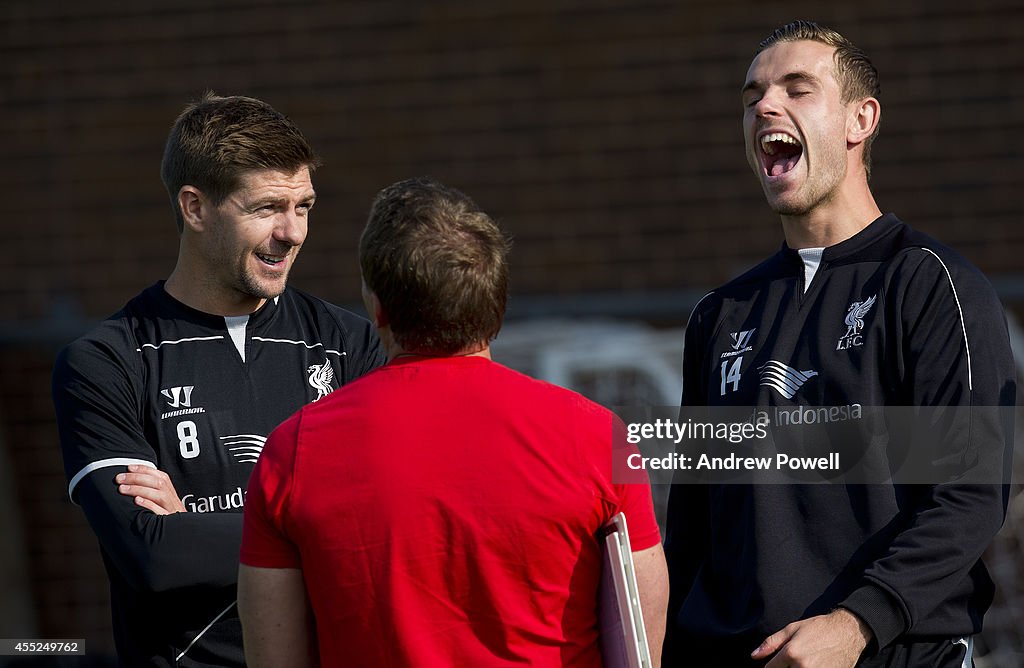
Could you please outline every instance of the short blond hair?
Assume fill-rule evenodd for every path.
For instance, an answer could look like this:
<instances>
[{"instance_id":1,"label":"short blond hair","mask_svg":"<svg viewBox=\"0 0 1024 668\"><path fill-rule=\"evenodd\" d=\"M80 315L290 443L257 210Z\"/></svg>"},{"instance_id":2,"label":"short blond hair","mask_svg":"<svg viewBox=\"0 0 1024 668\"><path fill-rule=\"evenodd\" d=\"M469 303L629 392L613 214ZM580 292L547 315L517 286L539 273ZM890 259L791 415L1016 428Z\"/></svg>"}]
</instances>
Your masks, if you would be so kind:
<instances>
[{"instance_id":1,"label":"short blond hair","mask_svg":"<svg viewBox=\"0 0 1024 668\"><path fill-rule=\"evenodd\" d=\"M878 99L881 93L877 70L865 52L840 33L834 30L811 21L797 20L778 28L758 45L755 56L778 43L800 41L815 41L834 48L835 78L840 84L842 101L846 103L871 97ZM871 146L880 129L876 126L875 130L864 142L863 160L867 177L871 176Z\"/></svg>"}]
</instances>

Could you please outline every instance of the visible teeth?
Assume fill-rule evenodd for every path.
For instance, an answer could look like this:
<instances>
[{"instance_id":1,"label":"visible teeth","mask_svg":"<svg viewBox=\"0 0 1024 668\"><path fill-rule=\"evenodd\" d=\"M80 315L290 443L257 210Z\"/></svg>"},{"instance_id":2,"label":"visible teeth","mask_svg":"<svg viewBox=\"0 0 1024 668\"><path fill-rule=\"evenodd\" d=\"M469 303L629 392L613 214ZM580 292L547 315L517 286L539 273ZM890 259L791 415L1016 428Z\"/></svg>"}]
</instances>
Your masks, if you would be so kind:
<instances>
[{"instance_id":1,"label":"visible teeth","mask_svg":"<svg viewBox=\"0 0 1024 668\"><path fill-rule=\"evenodd\" d=\"M256 252L257 257L264 261L268 263L275 264L281 262L284 258L265 255Z\"/></svg>"},{"instance_id":2,"label":"visible teeth","mask_svg":"<svg viewBox=\"0 0 1024 668\"><path fill-rule=\"evenodd\" d=\"M775 149L771 145L772 142L781 142L799 146L801 145L795 138L785 133L770 133L762 137L761 140L762 147L765 153L771 155L775 153Z\"/></svg>"}]
</instances>

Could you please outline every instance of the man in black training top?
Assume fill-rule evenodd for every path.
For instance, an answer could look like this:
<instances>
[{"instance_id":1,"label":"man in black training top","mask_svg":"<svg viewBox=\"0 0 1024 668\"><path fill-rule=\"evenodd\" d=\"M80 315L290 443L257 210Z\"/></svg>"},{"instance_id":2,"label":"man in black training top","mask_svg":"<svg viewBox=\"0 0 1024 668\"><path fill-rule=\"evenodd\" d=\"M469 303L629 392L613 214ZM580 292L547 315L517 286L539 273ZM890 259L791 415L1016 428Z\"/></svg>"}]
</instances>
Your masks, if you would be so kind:
<instances>
[{"instance_id":1,"label":"man in black training top","mask_svg":"<svg viewBox=\"0 0 1024 668\"><path fill-rule=\"evenodd\" d=\"M245 488L268 434L291 413L383 363L379 342L370 322L285 285L307 231L308 217L315 198L310 175L319 162L303 135L289 120L259 99L208 95L182 112L170 132L160 170L181 232L177 263L170 277L147 288L116 314L63 350L55 364L53 392L70 495L83 509L98 538L110 580L115 640L122 665L241 666L245 662L235 601Z\"/></svg>"},{"instance_id":2,"label":"man in black training top","mask_svg":"<svg viewBox=\"0 0 1024 668\"><path fill-rule=\"evenodd\" d=\"M968 463L979 451L994 474L975 484L764 484L674 485L670 496L666 544L671 586L665 666L943 666L972 665L973 641L994 591L980 556L1003 522L1006 500L1000 474L1008 464L1013 441L1010 410L986 410L1015 403L1014 365L1002 309L985 278L958 254L878 209L868 186L871 143L877 133L880 113L876 70L863 52L837 33L807 21L784 25L761 44L742 89L746 154L772 209L781 216L786 243L780 251L750 271L704 297L693 310L685 335L683 405L757 407L770 416L799 407L837 407L830 417L857 419L861 407L900 406L964 407L972 412L970 431L953 434L949 440L965 452L942 452L914 435L901 439L890 430L888 445L864 454L864 463L883 463L902 444L913 443L912 456L937 467L945 455Z\"/></svg>"}]
</instances>

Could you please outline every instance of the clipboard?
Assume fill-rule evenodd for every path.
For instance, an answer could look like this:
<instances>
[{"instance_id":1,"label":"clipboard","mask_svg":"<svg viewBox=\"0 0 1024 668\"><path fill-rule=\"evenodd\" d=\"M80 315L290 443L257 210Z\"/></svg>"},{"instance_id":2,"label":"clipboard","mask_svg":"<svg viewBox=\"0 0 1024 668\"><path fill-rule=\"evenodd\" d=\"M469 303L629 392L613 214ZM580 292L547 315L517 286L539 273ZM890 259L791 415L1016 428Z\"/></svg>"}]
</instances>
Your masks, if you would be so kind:
<instances>
[{"instance_id":1,"label":"clipboard","mask_svg":"<svg viewBox=\"0 0 1024 668\"><path fill-rule=\"evenodd\" d=\"M651 668L652 664L640 601L625 515L619 512L601 531L599 538L603 540L603 567L599 595L599 622L601 650L605 668Z\"/></svg>"}]
</instances>

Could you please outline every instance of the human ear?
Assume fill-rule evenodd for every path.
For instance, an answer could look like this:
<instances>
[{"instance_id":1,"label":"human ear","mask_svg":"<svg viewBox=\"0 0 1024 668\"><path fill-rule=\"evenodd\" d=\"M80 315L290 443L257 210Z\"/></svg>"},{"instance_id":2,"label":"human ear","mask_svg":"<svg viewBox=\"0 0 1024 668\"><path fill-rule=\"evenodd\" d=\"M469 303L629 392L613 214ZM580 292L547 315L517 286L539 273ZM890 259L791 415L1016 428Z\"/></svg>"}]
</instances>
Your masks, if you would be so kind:
<instances>
[{"instance_id":1,"label":"human ear","mask_svg":"<svg viewBox=\"0 0 1024 668\"><path fill-rule=\"evenodd\" d=\"M854 145L863 143L874 133L878 126L880 119L880 105L877 99L869 97L853 106L847 133L847 142Z\"/></svg>"},{"instance_id":2,"label":"human ear","mask_svg":"<svg viewBox=\"0 0 1024 668\"><path fill-rule=\"evenodd\" d=\"M190 185L183 185L178 193L178 206L183 218L184 227L195 232L202 232L205 224L205 209L210 206L210 202L200 190Z\"/></svg>"}]
</instances>

